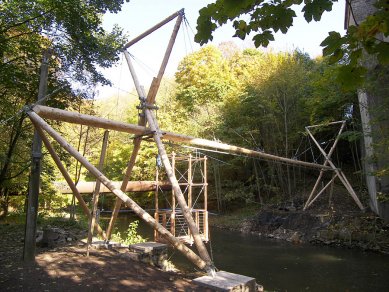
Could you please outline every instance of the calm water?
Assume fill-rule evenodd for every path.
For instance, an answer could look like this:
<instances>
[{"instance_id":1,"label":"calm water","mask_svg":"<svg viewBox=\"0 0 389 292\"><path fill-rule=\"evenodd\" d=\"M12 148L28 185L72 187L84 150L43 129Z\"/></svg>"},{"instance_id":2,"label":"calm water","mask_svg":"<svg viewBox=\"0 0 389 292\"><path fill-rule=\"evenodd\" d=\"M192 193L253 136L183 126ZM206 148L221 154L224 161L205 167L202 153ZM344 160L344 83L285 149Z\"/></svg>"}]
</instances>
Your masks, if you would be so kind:
<instances>
[{"instance_id":1,"label":"calm water","mask_svg":"<svg viewBox=\"0 0 389 292\"><path fill-rule=\"evenodd\" d=\"M384 255L372 253L367 253L357 250L350 250L308 245L295 245L285 242L265 239L252 235L248 235L211 228L211 241L207 246L213 257L215 265L218 269L249 276L256 278L258 283L262 284L267 291L389 291L389 255ZM171 251L171 259L178 268L186 270L194 270L193 265L177 252ZM118 222L119 230L123 231L127 229L128 224L133 217L127 216L120 216ZM147 226L140 224L139 232L150 239L154 239L152 230Z\"/></svg>"}]
</instances>

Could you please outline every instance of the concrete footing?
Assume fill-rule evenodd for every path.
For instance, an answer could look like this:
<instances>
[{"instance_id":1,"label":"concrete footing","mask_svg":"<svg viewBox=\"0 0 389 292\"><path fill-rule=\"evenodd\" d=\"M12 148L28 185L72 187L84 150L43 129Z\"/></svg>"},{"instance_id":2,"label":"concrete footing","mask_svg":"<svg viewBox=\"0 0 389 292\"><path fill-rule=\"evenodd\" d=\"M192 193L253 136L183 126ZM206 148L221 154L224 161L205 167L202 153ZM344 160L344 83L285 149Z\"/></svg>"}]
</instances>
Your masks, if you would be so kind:
<instances>
[{"instance_id":1,"label":"concrete footing","mask_svg":"<svg viewBox=\"0 0 389 292\"><path fill-rule=\"evenodd\" d=\"M138 260L143 262L163 269L167 269L168 264L167 260L168 256L168 245L160 243L152 242L144 242L146 243L141 243L129 245L129 250L134 253L137 254Z\"/></svg>"},{"instance_id":2,"label":"concrete footing","mask_svg":"<svg viewBox=\"0 0 389 292\"><path fill-rule=\"evenodd\" d=\"M253 278L237 274L227 272L223 271L216 272L216 277L209 276L205 276L194 279L193 282L202 287L210 289L214 291L218 291L249 292L258 291L255 278Z\"/></svg>"}]
</instances>

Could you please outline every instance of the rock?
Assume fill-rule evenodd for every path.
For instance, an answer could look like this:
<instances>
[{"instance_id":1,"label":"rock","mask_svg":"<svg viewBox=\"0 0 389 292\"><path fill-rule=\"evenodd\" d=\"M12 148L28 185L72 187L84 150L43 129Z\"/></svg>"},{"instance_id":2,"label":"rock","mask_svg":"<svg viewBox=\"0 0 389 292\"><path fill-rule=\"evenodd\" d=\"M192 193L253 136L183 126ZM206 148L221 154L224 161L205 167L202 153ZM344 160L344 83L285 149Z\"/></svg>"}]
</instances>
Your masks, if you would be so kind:
<instances>
[{"instance_id":1,"label":"rock","mask_svg":"<svg viewBox=\"0 0 389 292\"><path fill-rule=\"evenodd\" d=\"M294 232L292 236L289 238L289 242L290 241L295 244L300 244L302 242L301 237L301 236L298 232Z\"/></svg>"}]
</instances>

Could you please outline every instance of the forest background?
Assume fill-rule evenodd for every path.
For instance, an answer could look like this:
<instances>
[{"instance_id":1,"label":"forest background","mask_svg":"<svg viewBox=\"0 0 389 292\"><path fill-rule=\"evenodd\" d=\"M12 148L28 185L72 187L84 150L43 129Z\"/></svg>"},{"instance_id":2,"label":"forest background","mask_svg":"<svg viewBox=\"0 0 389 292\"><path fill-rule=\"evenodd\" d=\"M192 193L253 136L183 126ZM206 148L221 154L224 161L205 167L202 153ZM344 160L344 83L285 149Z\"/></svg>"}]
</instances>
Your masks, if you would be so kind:
<instances>
[{"instance_id":1,"label":"forest background","mask_svg":"<svg viewBox=\"0 0 389 292\"><path fill-rule=\"evenodd\" d=\"M323 158L304 134L304 127L308 125L346 119L349 123L335 154L337 164L353 177L352 181L359 194L364 194L364 188L360 149L361 129L356 88L343 88L337 79L337 64L330 58L311 59L308 55L298 51L283 53L264 52L259 49L242 50L230 43L223 43L218 46L206 46L184 58L179 65L174 79L165 79L156 99L159 107L158 116L162 129L204 138L213 139L281 156L321 163ZM34 103L37 95L42 51L51 48L49 83L49 92L56 91L47 101L48 105L137 124L136 94L119 95L103 101L94 99L94 88L98 82L110 84L98 71L96 66L109 67L118 60L119 49L126 39L118 27L107 33L101 27L100 13L120 10L121 1L102 1L89 8L83 1L71 1L65 6L56 1L38 1L34 7L23 1L7 1L8 6L2 7L1 40L1 102L0 185L1 215L5 216L9 209L22 213L28 187L33 127L21 110L25 106ZM316 176L316 171L239 156L229 156L219 153L208 153L211 163L209 170L210 207L221 212L242 206L294 201L305 197ZM53 122L53 126L84 155L97 165L103 133L99 130L83 126L67 125ZM44 153L40 202L42 210L62 209L70 204L68 197L60 195L52 183L62 179L50 156ZM112 132L104 171L111 180L121 180L132 146L132 136ZM133 173L133 180L154 180L157 149L151 142L142 148ZM92 179L82 166L54 144L61 158L75 182ZM323 146L329 147L337 131L332 127L315 134ZM152 194L130 194L145 207L152 205ZM169 144L169 150L185 153L189 148ZM387 118L388 105L384 104L380 109L382 119ZM386 90L375 86L375 78L365 85L374 90ZM387 174L387 167L379 171ZM109 198L103 207L109 207ZM18 11L29 11L22 15Z\"/></svg>"}]
</instances>

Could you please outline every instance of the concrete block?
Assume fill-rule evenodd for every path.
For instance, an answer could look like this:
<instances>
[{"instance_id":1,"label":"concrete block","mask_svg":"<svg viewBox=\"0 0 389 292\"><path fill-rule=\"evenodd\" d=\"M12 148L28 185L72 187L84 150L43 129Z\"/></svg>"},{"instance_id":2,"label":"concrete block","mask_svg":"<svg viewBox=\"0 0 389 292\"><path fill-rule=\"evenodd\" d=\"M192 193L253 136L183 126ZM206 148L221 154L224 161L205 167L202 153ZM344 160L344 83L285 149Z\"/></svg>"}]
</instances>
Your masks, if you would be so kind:
<instances>
[{"instance_id":1,"label":"concrete block","mask_svg":"<svg viewBox=\"0 0 389 292\"><path fill-rule=\"evenodd\" d=\"M193 282L200 286L206 287L216 291L241 292L251 292L256 291L256 282L255 278L253 278L237 274L227 272L223 271L216 272L216 277L206 276L200 277L193 280Z\"/></svg>"},{"instance_id":2,"label":"concrete block","mask_svg":"<svg viewBox=\"0 0 389 292\"><path fill-rule=\"evenodd\" d=\"M164 270L168 268L168 260L167 262L168 254L168 245L160 243L152 242L144 242L146 243L141 243L129 245L129 250L138 254L138 259L143 262L160 268Z\"/></svg>"}]
</instances>

